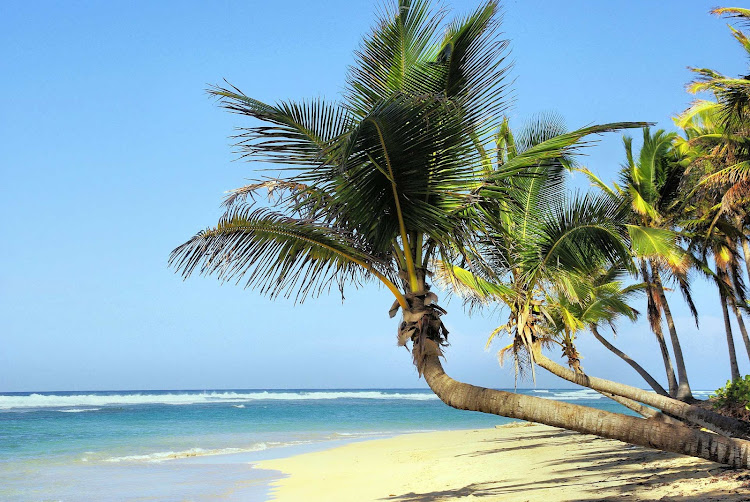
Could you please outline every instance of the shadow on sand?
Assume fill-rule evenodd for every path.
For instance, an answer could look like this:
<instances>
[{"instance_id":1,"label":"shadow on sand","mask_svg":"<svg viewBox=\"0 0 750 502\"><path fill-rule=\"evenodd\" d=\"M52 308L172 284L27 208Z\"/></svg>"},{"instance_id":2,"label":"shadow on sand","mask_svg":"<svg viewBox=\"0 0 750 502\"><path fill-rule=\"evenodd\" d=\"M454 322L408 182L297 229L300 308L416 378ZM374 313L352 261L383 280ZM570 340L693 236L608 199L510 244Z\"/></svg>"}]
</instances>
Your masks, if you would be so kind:
<instances>
[{"instance_id":1,"label":"shadow on sand","mask_svg":"<svg viewBox=\"0 0 750 502\"><path fill-rule=\"evenodd\" d=\"M496 443L500 446L462 455L457 457L511 454L507 457L512 460L512 451L541 448L553 441L569 439L579 435L576 445L606 441L602 451L572 453L565 458L533 464L533 470L548 471L551 475L541 481L520 482L516 479L470 484L460 488L440 490L434 492L394 494L380 500L392 500L406 502L425 502L455 500L470 496L476 499L546 501L559 500L555 495L555 490L563 487L574 488L582 500L618 501L643 499L676 502L750 501L750 488L733 493L720 490L702 489L699 494L682 493L654 498L647 493L651 490L669 483L679 487L680 481L702 479L709 483L716 479L750 480L750 476L746 470L736 470L716 464L705 464L700 470L693 466L663 468L664 461L681 457L678 455L631 446L569 431L552 432L523 437L524 441L533 439L534 443L516 446L517 437L507 437L485 442ZM576 468L566 469L564 465L584 461L588 463L586 469ZM623 466L640 465L637 470L623 473Z\"/></svg>"}]
</instances>

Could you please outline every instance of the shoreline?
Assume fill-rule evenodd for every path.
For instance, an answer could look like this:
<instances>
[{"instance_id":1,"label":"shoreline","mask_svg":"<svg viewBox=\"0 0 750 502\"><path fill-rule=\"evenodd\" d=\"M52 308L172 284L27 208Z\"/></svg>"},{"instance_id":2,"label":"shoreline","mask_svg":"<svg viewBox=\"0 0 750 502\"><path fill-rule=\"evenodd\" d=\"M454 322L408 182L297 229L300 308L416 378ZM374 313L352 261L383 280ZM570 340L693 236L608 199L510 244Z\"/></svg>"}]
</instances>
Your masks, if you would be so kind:
<instances>
[{"instance_id":1,"label":"shoreline","mask_svg":"<svg viewBox=\"0 0 750 502\"><path fill-rule=\"evenodd\" d=\"M253 468L282 472L284 476L270 482L270 500L287 501L347 501L390 500L420 502L462 499L492 501L656 500L683 501L750 501L750 471L736 471L712 462L630 445L616 441L536 424L518 422L492 428L413 433L349 443L328 449L253 463Z\"/></svg>"}]
</instances>

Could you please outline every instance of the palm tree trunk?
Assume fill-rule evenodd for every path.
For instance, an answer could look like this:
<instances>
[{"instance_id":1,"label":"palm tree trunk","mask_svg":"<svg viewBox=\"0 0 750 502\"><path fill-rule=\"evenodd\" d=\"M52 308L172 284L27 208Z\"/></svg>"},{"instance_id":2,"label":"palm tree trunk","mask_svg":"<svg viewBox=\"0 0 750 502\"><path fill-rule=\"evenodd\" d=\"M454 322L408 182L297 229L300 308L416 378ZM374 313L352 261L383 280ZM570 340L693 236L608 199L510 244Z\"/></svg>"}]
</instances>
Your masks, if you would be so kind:
<instances>
[{"instance_id":1,"label":"palm tree trunk","mask_svg":"<svg viewBox=\"0 0 750 502\"><path fill-rule=\"evenodd\" d=\"M649 317L656 316L655 319L649 319L649 321L660 348L668 383L669 393L670 396L676 396L678 387L670 355L661 328L661 315L659 310L656 306L657 302L652 280L645 260L641 260L640 263L643 282L647 284L647 291L649 306ZM656 311L651 312L652 308Z\"/></svg>"},{"instance_id":2,"label":"palm tree trunk","mask_svg":"<svg viewBox=\"0 0 750 502\"><path fill-rule=\"evenodd\" d=\"M748 276L748 280L750 280L750 244L748 243L748 239L743 236L741 240L742 240L742 245L745 263L746 271Z\"/></svg>"},{"instance_id":3,"label":"palm tree trunk","mask_svg":"<svg viewBox=\"0 0 750 502\"><path fill-rule=\"evenodd\" d=\"M612 394L596 391L604 396L622 405L640 415L646 419L658 420L665 421L674 425L687 427L686 423L673 418L653 408L644 405L635 401Z\"/></svg>"},{"instance_id":4,"label":"palm tree trunk","mask_svg":"<svg viewBox=\"0 0 750 502\"><path fill-rule=\"evenodd\" d=\"M619 357L632 367L651 387L656 392L661 395L665 396L669 395L665 389L640 365L626 354L621 351L600 335L596 326L591 326L591 331L595 338L608 349Z\"/></svg>"},{"instance_id":5,"label":"palm tree trunk","mask_svg":"<svg viewBox=\"0 0 750 502\"><path fill-rule=\"evenodd\" d=\"M686 422L704 427L722 435L750 439L750 423L734 419L669 397L663 396L634 387L608 380L589 376L585 374L571 370L550 360L537 348L535 352L535 360L537 364L551 373L566 380L588 388L609 394L613 394L654 407L668 414Z\"/></svg>"},{"instance_id":6,"label":"palm tree trunk","mask_svg":"<svg viewBox=\"0 0 750 502\"><path fill-rule=\"evenodd\" d=\"M737 304L734 297L729 297L731 307L734 310L737 321L746 349L749 359L750 357L750 341L744 321L741 310Z\"/></svg>"},{"instance_id":7,"label":"palm tree trunk","mask_svg":"<svg viewBox=\"0 0 750 502\"><path fill-rule=\"evenodd\" d=\"M454 408L481 412L530 421L652 448L702 458L732 466L744 468L750 466L750 442L726 437L656 420L647 420L568 403L549 400L536 397L479 387L453 380L443 371L436 349L424 358L420 369L433 392L445 403Z\"/></svg>"},{"instance_id":8,"label":"palm tree trunk","mask_svg":"<svg viewBox=\"0 0 750 502\"><path fill-rule=\"evenodd\" d=\"M730 364L730 369L732 381L740 380L740 375L736 357L736 353L728 310L727 299L725 292L720 287L720 297L721 307L724 319L725 329L727 340Z\"/></svg>"},{"instance_id":9,"label":"palm tree trunk","mask_svg":"<svg viewBox=\"0 0 750 502\"><path fill-rule=\"evenodd\" d=\"M651 261L651 267L654 280L658 294L662 304L662 308L667 322L676 363L678 375L678 388L675 397L685 402L689 402L694 400L689 384L683 355L671 312L667 300L657 266Z\"/></svg>"},{"instance_id":10,"label":"palm tree trunk","mask_svg":"<svg viewBox=\"0 0 750 502\"><path fill-rule=\"evenodd\" d=\"M750 339L747 332L741 310L734 295L730 295L729 298L731 306L734 311L737 321L746 349L749 359L750 357ZM733 285L736 292L737 287L736 281L733 280ZM743 241L743 244L746 244L746 241Z\"/></svg>"}]
</instances>

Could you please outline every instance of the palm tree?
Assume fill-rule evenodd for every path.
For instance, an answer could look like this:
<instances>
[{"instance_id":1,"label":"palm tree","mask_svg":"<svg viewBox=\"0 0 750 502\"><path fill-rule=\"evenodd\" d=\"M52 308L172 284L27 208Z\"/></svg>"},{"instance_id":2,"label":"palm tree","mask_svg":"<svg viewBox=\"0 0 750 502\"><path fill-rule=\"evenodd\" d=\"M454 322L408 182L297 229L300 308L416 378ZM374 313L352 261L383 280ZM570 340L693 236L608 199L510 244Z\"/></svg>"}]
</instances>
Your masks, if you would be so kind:
<instances>
[{"instance_id":1,"label":"palm tree","mask_svg":"<svg viewBox=\"0 0 750 502\"><path fill-rule=\"evenodd\" d=\"M691 92L711 91L716 96L722 117L722 122L730 134L741 134L747 131L748 120L750 120L750 75L740 76L736 78L728 77L716 71L705 68L691 68L699 77L687 88ZM741 26L750 26L750 9L726 7L713 9L711 13L717 15L737 19ZM731 32L750 58L750 40L742 31L730 26Z\"/></svg>"},{"instance_id":2,"label":"palm tree","mask_svg":"<svg viewBox=\"0 0 750 502\"><path fill-rule=\"evenodd\" d=\"M634 360L607 340L599 331L600 325L605 324L610 326L614 333L616 330L615 321L621 317L633 321L637 319L638 313L629 303L635 295L643 291L645 284L641 283L628 286L623 285L621 278L628 271L618 267L611 267L607 269L603 268L583 277L571 276L571 282L574 295L570 295L565 291L555 291L553 295L547 297L547 302L551 307L550 323L552 331L558 333L588 329L601 344L633 368L649 385L658 395L669 396L667 392L650 373Z\"/></svg>"},{"instance_id":3,"label":"palm tree","mask_svg":"<svg viewBox=\"0 0 750 502\"><path fill-rule=\"evenodd\" d=\"M748 242L748 212L746 208L750 200L750 143L748 139L750 132L750 74L733 78L707 68L692 68L698 76L687 89L690 93L711 92L716 101L697 100L674 121L685 130L687 138L682 141L683 147L692 152L696 161L712 167L705 170L696 188L719 191L720 203L711 208L713 223L725 214L731 214L740 232L739 244L743 251L747 275L750 280L750 246ZM714 9L710 13L735 19L743 26L750 26L750 9L725 7ZM730 26L731 33L750 58L750 40L742 31Z\"/></svg>"},{"instance_id":4,"label":"palm tree","mask_svg":"<svg viewBox=\"0 0 750 502\"><path fill-rule=\"evenodd\" d=\"M620 171L620 183L610 187L586 169L581 169L597 187L630 210L631 237L644 251L634 248L634 258L637 262L640 279L646 285L647 307L647 316L660 348L668 381L670 395L690 403L693 399L680 342L663 283L662 274L666 274L677 283L697 322L697 312L692 301L687 275L690 257L677 245L678 214L674 209L680 200L680 191L684 168L676 151L672 145L676 135L659 130L652 134L647 126L643 131L643 144L636 161L632 148L632 138L625 136L624 141L627 162ZM677 368L676 380L671 359L662 331L662 315L666 321Z\"/></svg>"},{"instance_id":5,"label":"palm tree","mask_svg":"<svg viewBox=\"0 0 750 502\"><path fill-rule=\"evenodd\" d=\"M694 259L695 263L700 263L699 269L711 280L716 284L719 293L720 305L723 317L729 356L731 380L738 380L741 376L739 371L733 334L729 314L730 307L735 314L749 358L750 356L750 339L744 324L739 304L745 304L745 287L741 277L737 241L737 228L726 218L721 216L718 220L707 218L708 212L701 211L700 207L691 207L692 211L696 213L696 219L689 223L689 232L684 233L690 238L691 248L697 255ZM709 255L713 257L715 271L710 270L707 261Z\"/></svg>"},{"instance_id":6,"label":"palm tree","mask_svg":"<svg viewBox=\"0 0 750 502\"><path fill-rule=\"evenodd\" d=\"M715 274L704 264L701 269L716 282L719 292L728 346L732 379L736 380L740 376L729 317L728 307L734 311L749 358L750 354L750 341L743 319L741 306L746 306L745 287L740 271L740 249L749 251L745 231L746 208L747 197L742 197L743 186L750 178L743 179L742 173L748 164L747 160L738 160L738 153L742 156L744 138L728 131L724 120L725 112L718 102L698 101L674 120L684 130L685 138L676 137L676 146L688 161L688 174L682 210L691 216L684 221L690 237L691 247L697 251L699 256L696 261L705 261L707 252L714 256ZM749 254L745 252L745 264L747 269Z\"/></svg>"},{"instance_id":7,"label":"palm tree","mask_svg":"<svg viewBox=\"0 0 750 502\"><path fill-rule=\"evenodd\" d=\"M487 173L483 160L500 125L496 119L505 107L505 41L498 39L497 2L489 1L467 17L452 22L444 33L440 28L444 16L422 0L401 0L395 8L387 11L357 52L355 65L350 69L344 103L339 105L320 100L269 105L249 97L232 87L211 89L226 109L263 121L264 125L247 129L240 135L239 146L247 156L289 165L288 175L278 184L292 189L273 209L255 209L248 197L260 183L240 189L217 226L204 230L174 251L169 262L186 276L196 272L217 275L220 279L242 281L269 295L296 294L300 301L335 284L341 288L376 278L396 297L392 315L403 309L397 335L401 344L411 342L415 365L439 398L454 407L526 419L739 465L747 464L749 443L675 426L533 397L470 386L449 379L438 362L447 334L440 317L445 313L428 287L426 266L435 255L450 263L480 244L479 201L505 198L509 177L522 176L541 158L560 158L572 150L583 136L635 125L626 123L590 127L559 136L555 142L509 161L501 173Z\"/></svg>"},{"instance_id":8,"label":"palm tree","mask_svg":"<svg viewBox=\"0 0 750 502\"><path fill-rule=\"evenodd\" d=\"M497 334L508 332L512 342L500 351L501 359L512 353L517 373L527 367L533 372L535 363L563 379L594 389L616 399L625 398L625 404L634 409L643 408L632 404L645 403L690 423L703 426L722 434L748 436L747 425L668 397L662 387L631 359L633 367L640 368L662 395L653 394L634 387L586 375L583 371L575 344L576 333L588 324L613 321L619 314L633 318L634 312L624 301L627 295L642 286L624 288L614 279L621 264L630 262L630 249L647 258L668 248L675 236L667 231L666 237L653 231L646 240L642 234L651 231L628 224L629 208L611 196L567 198L563 182L566 167L571 167L571 158L541 159L532 171L535 176L508 180L505 199L484 201L478 205L489 230L478 248L479 256L469 255L466 260L468 264L487 263L495 271L475 267L471 270L446 262L437 262L434 267L438 280L472 305L501 304L509 310L508 321L491 333L488 345ZM564 132L553 122L537 121L517 135L511 133L505 121L497 138L499 154L493 164L495 177L517 155L530 155L531 149L543 149ZM542 354L543 347L560 346L572 371L555 363ZM592 288L592 277L599 277L601 283Z\"/></svg>"}]
</instances>

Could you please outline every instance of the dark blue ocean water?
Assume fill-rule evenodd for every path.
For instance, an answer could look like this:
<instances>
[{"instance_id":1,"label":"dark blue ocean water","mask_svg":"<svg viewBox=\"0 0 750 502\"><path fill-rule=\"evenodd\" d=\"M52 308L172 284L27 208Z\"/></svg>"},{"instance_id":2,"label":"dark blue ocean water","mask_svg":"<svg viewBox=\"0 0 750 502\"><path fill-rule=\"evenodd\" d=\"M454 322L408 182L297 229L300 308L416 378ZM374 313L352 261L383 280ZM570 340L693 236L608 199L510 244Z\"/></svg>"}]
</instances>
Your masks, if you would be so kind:
<instances>
[{"instance_id":1,"label":"dark blue ocean water","mask_svg":"<svg viewBox=\"0 0 750 502\"><path fill-rule=\"evenodd\" d=\"M10 393L0 394L0 500L17 501L58 500L208 500L220 496L226 500L266 500L266 482L278 474L251 468L253 462L263 458L285 456L312 449L322 449L348 441L389 436L405 432L491 427L511 421L501 417L450 409L426 389L323 390L290 390L145 391ZM521 390L520 392L625 413L625 408L591 390Z\"/></svg>"}]
</instances>

